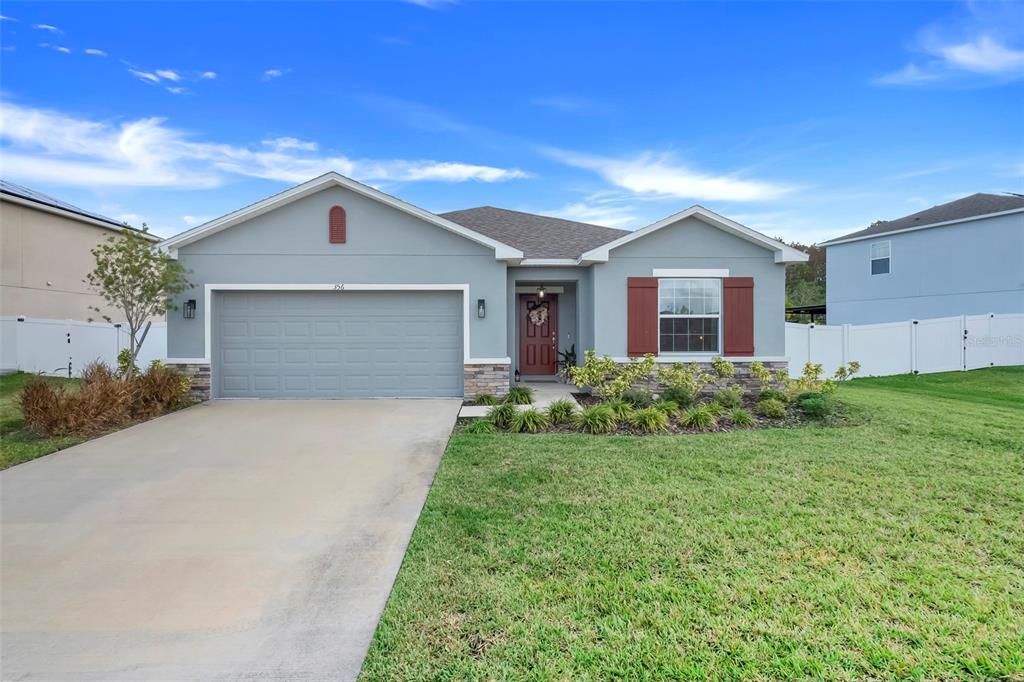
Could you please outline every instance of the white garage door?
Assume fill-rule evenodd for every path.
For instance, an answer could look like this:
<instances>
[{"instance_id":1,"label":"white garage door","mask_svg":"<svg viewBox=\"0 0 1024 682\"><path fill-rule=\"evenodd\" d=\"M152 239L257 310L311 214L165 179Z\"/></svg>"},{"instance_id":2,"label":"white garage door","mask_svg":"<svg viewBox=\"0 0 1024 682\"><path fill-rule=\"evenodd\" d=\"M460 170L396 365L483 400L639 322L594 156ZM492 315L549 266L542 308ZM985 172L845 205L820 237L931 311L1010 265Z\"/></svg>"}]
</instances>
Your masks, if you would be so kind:
<instances>
[{"instance_id":1,"label":"white garage door","mask_svg":"<svg viewBox=\"0 0 1024 682\"><path fill-rule=\"evenodd\" d=\"M221 292L214 298L214 350L213 377L217 397L306 398L456 397L463 395L462 308L460 292L347 292L265 292Z\"/></svg>"}]
</instances>

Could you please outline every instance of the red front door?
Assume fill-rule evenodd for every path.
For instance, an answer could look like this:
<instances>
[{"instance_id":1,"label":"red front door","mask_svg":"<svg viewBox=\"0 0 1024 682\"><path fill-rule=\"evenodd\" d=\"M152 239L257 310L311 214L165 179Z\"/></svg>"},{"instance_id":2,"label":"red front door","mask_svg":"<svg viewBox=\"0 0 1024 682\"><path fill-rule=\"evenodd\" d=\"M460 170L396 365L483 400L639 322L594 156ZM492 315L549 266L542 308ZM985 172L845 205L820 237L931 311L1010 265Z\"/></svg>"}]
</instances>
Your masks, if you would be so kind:
<instances>
[{"instance_id":1,"label":"red front door","mask_svg":"<svg viewBox=\"0 0 1024 682\"><path fill-rule=\"evenodd\" d=\"M557 343L558 339L557 317L558 313L557 295L548 294L542 299L533 294L520 294L519 299L519 368L522 375L553 375L557 373L558 367Z\"/></svg>"}]
</instances>

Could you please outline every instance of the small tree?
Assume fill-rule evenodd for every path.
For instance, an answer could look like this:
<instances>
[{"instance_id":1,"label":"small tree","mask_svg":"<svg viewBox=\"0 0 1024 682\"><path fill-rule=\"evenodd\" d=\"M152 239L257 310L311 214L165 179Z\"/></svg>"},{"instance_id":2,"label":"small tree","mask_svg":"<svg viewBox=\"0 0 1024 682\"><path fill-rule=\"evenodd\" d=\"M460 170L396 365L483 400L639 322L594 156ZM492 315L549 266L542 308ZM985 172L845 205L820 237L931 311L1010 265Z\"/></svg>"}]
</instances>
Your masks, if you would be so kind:
<instances>
[{"instance_id":1,"label":"small tree","mask_svg":"<svg viewBox=\"0 0 1024 682\"><path fill-rule=\"evenodd\" d=\"M137 357L150 327L150 319L177 308L172 298L191 287L187 279L188 271L176 260L157 248L145 235L149 228L144 223L141 232L126 227L117 235L91 250L96 262L94 270L84 280L113 307L123 312L129 332L131 361L127 363L125 372L130 378ZM108 322L114 321L100 307L89 306Z\"/></svg>"}]
</instances>

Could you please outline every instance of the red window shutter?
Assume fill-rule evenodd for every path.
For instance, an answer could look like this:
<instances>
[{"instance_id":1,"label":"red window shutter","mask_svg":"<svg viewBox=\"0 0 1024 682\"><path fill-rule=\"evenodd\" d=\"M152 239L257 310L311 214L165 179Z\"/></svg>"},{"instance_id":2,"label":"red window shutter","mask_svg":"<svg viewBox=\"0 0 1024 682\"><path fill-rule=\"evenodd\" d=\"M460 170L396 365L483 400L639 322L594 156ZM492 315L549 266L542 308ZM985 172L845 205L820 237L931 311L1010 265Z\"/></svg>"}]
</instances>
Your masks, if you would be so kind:
<instances>
[{"instance_id":1,"label":"red window shutter","mask_svg":"<svg viewBox=\"0 0 1024 682\"><path fill-rule=\"evenodd\" d=\"M330 243L346 243L346 213L343 207L339 206L333 206L329 212L329 239Z\"/></svg>"},{"instance_id":2,"label":"red window shutter","mask_svg":"<svg viewBox=\"0 0 1024 682\"><path fill-rule=\"evenodd\" d=\"M723 279L723 298L724 356L754 356L754 328L753 277L728 277Z\"/></svg>"},{"instance_id":3,"label":"red window shutter","mask_svg":"<svg viewBox=\"0 0 1024 682\"><path fill-rule=\"evenodd\" d=\"M658 279L654 277L629 277L627 281L628 292L627 303L627 352L629 356L641 356L648 353L658 354Z\"/></svg>"}]
</instances>

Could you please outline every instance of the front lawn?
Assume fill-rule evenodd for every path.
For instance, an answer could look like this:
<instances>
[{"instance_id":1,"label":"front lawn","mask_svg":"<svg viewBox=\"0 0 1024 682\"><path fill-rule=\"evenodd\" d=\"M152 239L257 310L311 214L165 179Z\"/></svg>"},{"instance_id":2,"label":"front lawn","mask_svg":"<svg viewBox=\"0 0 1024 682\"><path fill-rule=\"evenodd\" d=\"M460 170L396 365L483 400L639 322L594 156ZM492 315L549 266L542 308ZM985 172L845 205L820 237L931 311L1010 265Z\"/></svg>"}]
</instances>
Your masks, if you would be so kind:
<instances>
[{"instance_id":1,"label":"front lawn","mask_svg":"<svg viewBox=\"0 0 1024 682\"><path fill-rule=\"evenodd\" d=\"M817 677L826 679L905 678L1024 678L1024 368L996 368L967 373L854 380L838 388L856 424L844 427L784 429L643 438L572 435L457 435L450 442L363 669L363 680L428 679L763 679Z\"/></svg>"},{"instance_id":2,"label":"front lawn","mask_svg":"<svg viewBox=\"0 0 1024 682\"><path fill-rule=\"evenodd\" d=\"M17 402L17 396L27 383L34 375L26 373L17 373L0 376L0 471L29 460L75 445L84 441L83 437L69 436L49 438L41 437L26 429ZM56 385L77 385L79 380L46 376L45 380Z\"/></svg>"}]
</instances>

